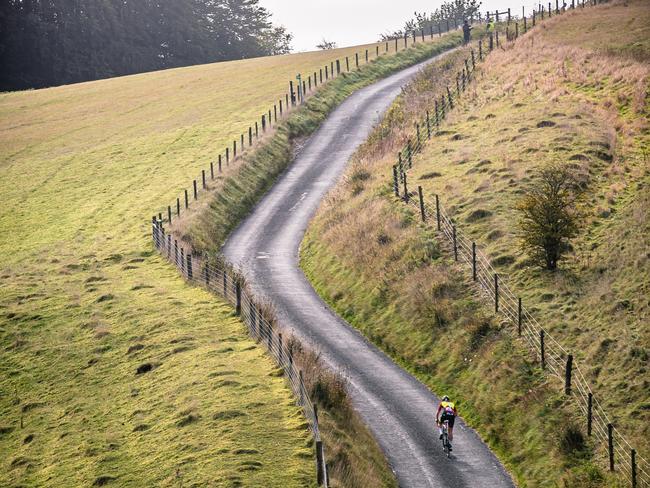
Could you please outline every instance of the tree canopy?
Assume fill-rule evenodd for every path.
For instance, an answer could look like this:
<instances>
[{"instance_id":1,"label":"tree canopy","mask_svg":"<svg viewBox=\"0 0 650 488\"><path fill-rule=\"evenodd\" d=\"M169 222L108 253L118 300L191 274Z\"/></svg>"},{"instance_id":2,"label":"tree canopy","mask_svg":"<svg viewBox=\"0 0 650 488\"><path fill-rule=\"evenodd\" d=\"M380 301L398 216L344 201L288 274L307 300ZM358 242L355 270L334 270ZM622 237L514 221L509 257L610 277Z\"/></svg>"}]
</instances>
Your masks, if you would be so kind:
<instances>
[{"instance_id":1,"label":"tree canopy","mask_svg":"<svg viewBox=\"0 0 650 488\"><path fill-rule=\"evenodd\" d=\"M188 65L285 53L289 52L292 36L283 28L272 24L269 11L259 5L259 0L3 0L0 4L0 62L2 66L0 90L37 88Z\"/></svg>"}]
</instances>

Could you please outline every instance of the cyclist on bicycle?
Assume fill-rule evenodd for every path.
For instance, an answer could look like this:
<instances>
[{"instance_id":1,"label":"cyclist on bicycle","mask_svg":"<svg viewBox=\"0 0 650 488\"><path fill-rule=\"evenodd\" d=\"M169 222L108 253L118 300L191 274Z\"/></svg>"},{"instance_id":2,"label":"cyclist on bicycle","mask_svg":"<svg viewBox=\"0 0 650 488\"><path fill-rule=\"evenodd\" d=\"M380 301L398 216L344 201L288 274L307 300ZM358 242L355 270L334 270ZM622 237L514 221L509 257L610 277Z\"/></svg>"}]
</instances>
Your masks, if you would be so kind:
<instances>
[{"instance_id":1,"label":"cyclist on bicycle","mask_svg":"<svg viewBox=\"0 0 650 488\"><path fill-rule=\"evenodd\" d=\"M445 395L442 398L436 414L436 422L438 426L441 440L443 436L442 431L442 425L446 420L448 423L448 432L449 450L452 451L451 443L453 440L453 430L455 418L457 415L457 410L454 403L449 401L449 397Z\"/></svg>"}]
</instances>

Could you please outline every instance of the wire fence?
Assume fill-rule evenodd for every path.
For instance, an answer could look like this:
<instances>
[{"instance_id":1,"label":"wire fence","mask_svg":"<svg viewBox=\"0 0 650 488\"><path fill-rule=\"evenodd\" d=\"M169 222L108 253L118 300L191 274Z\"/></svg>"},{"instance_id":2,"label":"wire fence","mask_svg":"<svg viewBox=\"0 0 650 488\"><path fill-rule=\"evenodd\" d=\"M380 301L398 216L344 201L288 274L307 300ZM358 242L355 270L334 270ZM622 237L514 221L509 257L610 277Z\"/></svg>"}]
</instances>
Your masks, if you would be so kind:
<instances>
[{"instance_id":1,"label":"wire fence","mask_svg":"<svg viewBox=\"0 0 650 488\"><path fill-rule=\"evenodd\" d=\"M152 236L154 245L160 254L171 262L188 282L200 286L222 297L235 307L236 313L247 327L250 336L265 347L269 354L283 371L286 378L307 421L316 446L316 467L318 484L328 487L329 482L325 452L320 433L317 407L311 400L303 378L302 370L294 361L294 347L297 340L293 337L283 337L282 331L269 320L266 307L259 304L245 286L243 277L232 269L222 260L211 261L196 257L170 234L166 232L161 221L154 218L152 222Z\"/></svg>"},{"instance_id":2,"label":"wire fence","mask_svg":"<svg viewBox=\"0 0 650 488\"><path fill-rule=\"evenodd\" d=\"M393 189L396 196L419 211L423 222L435 222L436 228L448 244L455 261L465 265L471 272L471 277L484 297L493 304L495 313L502 315L515 326L516 333L538 357L541 368L563 380L565 394L574 399L585 419L588 436L593 437L599 445L607 444L608 470L618 472L633 488L650 486L650 467L646 459L642 458L616 428L603 407L595 397L580 368L574 363L573 356L556 340L552 337L523 305L522 300L510 288L502 276L497 273L484 253L457 226L440 201L439 195L434 195L435 204L425 201L421 186L415 193L408 190L408 171L413 165L413 156L419 152L430 138L433 126L437 129L463 92L472 78L476 64L475 52L472 48L471 59L465 59L463 69L456 75L456 87L446 87L446 93L434 102L432 117L427 110L424 120L416 124L415 135L398 154L397 162L393 167ZM490 32L487 50L491 51L497 43ZM517 39L520 29L515 29L514 34L505 36L507 41ZM483 59L483 44L480 40L478 62ZM566 10L566 2L561 9L556 1L556 15ZM550 2L546 17L553 13ZM592 6L598 3L589 1Z\"/></svg>"}]
</instances>

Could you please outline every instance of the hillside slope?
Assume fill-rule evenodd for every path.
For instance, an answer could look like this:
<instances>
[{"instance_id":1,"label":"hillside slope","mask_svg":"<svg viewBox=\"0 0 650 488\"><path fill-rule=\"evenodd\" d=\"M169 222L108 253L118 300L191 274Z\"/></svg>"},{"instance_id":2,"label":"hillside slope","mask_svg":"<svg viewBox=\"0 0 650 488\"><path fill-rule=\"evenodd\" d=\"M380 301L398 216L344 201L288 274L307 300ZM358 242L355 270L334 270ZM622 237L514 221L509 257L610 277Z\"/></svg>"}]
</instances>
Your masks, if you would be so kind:
<instances>
[{"instance_id":1,"label":"hillside slope","mask_svg":"<svg viewBox=\"0 0 650 488\"><path fill-rule=\"evenodd\" d=\"M335 57L360 51L355 48L206 65L49 89L0 95L0 190L4 196L0 219L0 263L2 286L0 293L0 342L3 352L0 406L0 485L64 486L114 482L122 486L158 486L188 484L228 486L245 481L253 486L302 486L313 481L313 453L304 423L290 393L270 362L247 336L229 308L204 291L192 289L151 251L149 224L153 212L172 200L187 183L285 91L287 82L295 73L313 71Z\"/></svg>"},{"instance_id":2,"label":"hillside slope","mask_svg":"<svg viewBox=\"0 0 650 488\"><path fill-rule=\"evenodd\" d=\"M574 351L583 370L587 369L598 398L606 403L619 428L646 458L648 453L647 306L647 167L648 5L639 1L581 10L552 19L505 48L490 55L460 104L414 162L410 186L423 185L427 196L438 193L456 221L488 252L540 321L547 317L552 334ZM489 308L442 248L432 227L416 224L419 216L393 199L389 185L396 152L412 134L413 126L454 81L463 59L425 74L407 90L355 158L346 179L322 206L303 243L302 261L305 272L321 295L346 319L439 394L448 393L458 399L463 417L480 432L512 470L521 486L611 486L621 481L607 475L600 460L604 450L594 450L584 435L584 422L555 380L546 378L527 349L494 319ZM512 205L529 182L531 170L545 162L570 159L589 177L593 214L584 225L575 253L592 246L590 261L576 259L554 278L534 269L517 250Z\"/></svg>"}]
</instances>

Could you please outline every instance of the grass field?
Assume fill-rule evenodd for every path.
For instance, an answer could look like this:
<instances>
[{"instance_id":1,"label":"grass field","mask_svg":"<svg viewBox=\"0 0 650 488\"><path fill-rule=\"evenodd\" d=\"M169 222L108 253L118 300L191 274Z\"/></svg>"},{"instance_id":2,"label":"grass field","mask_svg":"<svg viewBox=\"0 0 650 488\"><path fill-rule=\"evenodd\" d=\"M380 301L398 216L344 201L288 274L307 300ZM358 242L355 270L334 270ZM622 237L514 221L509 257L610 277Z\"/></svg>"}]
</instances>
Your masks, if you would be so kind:
<instances>
[{"instance_id":1,"label":"grass field","mask_svg":"<svg viewBox=\"0 0 650 488\"><path fill-rule=\"evenodd\" d=\"M172 201L215 156L285 92L287 81L299 72L310 73L328 61L367 48L354 48L197 66L35 91L0 94L0 190L2 194L0 257L0 345L3 351L0 386L0 485L71 486L114 483L120 486L303 486L313 481L313 453L303 420L277 370L247 336L229 308L204 291L187 287L174 271L152 252L149 235L150 215Z\"/></svg>"},{"instance_id":2,"label":"grass field","mask_svg":"<svg viewBox=\"0 0 650 488\"><path fill-rule=\"evenodd\" d=\"M539 320L548 316L550 332L571 349L623 433L647 459L647 343L648 224L647 119L648 56L645 47L649 23L647 2L616 3L560 16L490 56L464 98L415 162L409 185L424 185L426 196L438 192L456 220L493 258ZM576 415L576 407L560 394L561 384L544 376L529 352L493 319L490 307L480 300L441 247L432 228L416 224L419 216L391 198L391 167L413 126L458 71L461 59L454 65L443 64L414 83L395 104L365 146L356 155L344 181L327 199L308 231L302 250L302 266L321 295L345 318L438 393L449 393L459 401L461 414L503 459L521 486L615 486L618 481L609 477L584 434L584 420ZM531 172L546 161L568 161L589 180L590 213L567 268L552 278L533 268L517 250L512 204L531 180Z\"/></svg>"}]
</instances>

